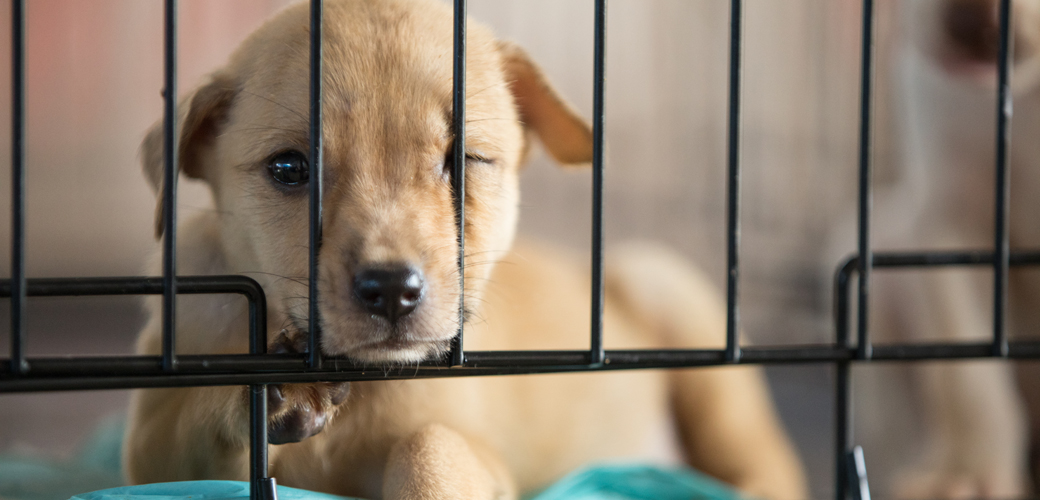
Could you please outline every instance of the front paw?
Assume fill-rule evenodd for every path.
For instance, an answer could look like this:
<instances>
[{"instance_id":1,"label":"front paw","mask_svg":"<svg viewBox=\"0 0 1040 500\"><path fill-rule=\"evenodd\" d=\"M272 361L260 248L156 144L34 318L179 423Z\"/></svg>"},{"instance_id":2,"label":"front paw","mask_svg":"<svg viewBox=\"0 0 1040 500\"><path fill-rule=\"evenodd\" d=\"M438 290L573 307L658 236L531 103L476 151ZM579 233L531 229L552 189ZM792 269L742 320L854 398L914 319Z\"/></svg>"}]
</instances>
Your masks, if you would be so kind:
<instances>
[{"instance_id":1,"label":"front paw","mask_svg":"<svg viewBox=\"0 0 1040 500\"><path fill-rule=\"evenodd\" d=\"M268 386L268 443L273 444L282 444L298 442L320 433L335 415L339 406L348 398L350 386L349 382L321 382L309 384L273 384ZM267 350L271 353L298 353L307 351L305 342L302 335L298 335L292 340L283 329L276 337Z\"/></svg>"},{"instance_id":2,"label":"front paw","mask_svg":"<svg viewBox=\"0 0 1040 500\"><path fill-rule=\"evenodd\" d=\"M987 470L969 470L965 467L947 463L939 466L919 467L909 471L904 471L896 485L896 498L913 499L989 499L1024 498L1026 494L1025 479L1022 474L1018 474L1014 471L995 467Z\"/></svg>"}]
</instances>

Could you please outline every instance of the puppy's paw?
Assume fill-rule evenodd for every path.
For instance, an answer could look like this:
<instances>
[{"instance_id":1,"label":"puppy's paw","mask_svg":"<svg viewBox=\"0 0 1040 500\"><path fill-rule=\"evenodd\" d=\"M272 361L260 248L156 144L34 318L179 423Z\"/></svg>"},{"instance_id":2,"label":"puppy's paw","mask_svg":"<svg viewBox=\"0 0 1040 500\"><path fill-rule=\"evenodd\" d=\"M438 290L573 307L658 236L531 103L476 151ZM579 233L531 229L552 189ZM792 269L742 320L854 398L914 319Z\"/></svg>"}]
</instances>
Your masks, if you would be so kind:
<instances>
[{"instance_id":1,"label":"puppy's paw","mask_svg":"<svg viewBox=\"0 0 1040 500\"><path fill-rule=\"evenodd\" d=\"M339 406L348 398L350 386L349 382L324 382L311 384L285 384L268 386L268 440L270 444L282 444L298 442L320 433L337 412ZM295 353L306 352L306 342L301 334L292 339L282 330L268 348L268 353Z\"/></svg>"},{"instance_id":2,"label":"puppy's paw","mask_svg":"<svg viewBox=\"0 0 1040 500\"><path fill-rule=\"evenodd\" d=\"M952 463L945 466L921 468L904 473L896 485L896 497L903 499L991 499L1022 498L1026 496L1025 478L1018 474L1004 470L967 470L963 467L954 467Z\"/></svg>"}]
</instances>

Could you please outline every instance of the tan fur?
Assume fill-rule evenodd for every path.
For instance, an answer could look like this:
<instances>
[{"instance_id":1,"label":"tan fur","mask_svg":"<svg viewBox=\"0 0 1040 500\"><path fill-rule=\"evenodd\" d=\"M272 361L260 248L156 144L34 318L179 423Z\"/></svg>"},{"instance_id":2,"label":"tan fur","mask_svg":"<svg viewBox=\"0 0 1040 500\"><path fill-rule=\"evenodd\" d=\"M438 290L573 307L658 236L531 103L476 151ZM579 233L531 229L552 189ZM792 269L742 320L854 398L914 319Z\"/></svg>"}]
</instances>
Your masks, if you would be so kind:
<instances>
[{"instance_id":1,"label":"tan fur","mask_svg":"<svg viewBox=\"0 0 1040 500\"><path fill-rule=\"evenodd\" d=\"M668 429L677 426L688 462L753 494L771 498L805 498L801 467L773 412L760 372L749 367L683 371L491 377L353 383L346 403L333 409L321 386L282 386L289 408L307 406L337 417L320 434L297 443L271 446L270 470L281 484L369 498L510 498L546 485L585 463L621 458L668 459ZM450 184L441 171L451 145L451 11L437 2L415 0L346 0L325 2L325 212L320 281L324 352L374 364L406 365L443 351L457 328L458 287ZM244 43L227 66L182 105L182 169L212 186L218 210L187 221L180 233L180 274L249 274L262 283L268 296L270 335L306 329L307 195L277 188L267 176L266 161L281 150L307 150L306 7L297 5L269 22ZM558 160L579 164L590 159L590 132L518 47L496 41L484 27L470 23L467 66L467 149L490 161L467 166L466 266L466 349L580 349L588 345L588 275L568 255L524 243L511 250L518 206L517 177L529 133L537 135ZM247 477L246 392L241 386L140 391L135 394L126 448L127 477L134 482ZM720 346L725 322L716 291L694 269L662 249L644 245L615 253L608 267L606 338L611 348ZM357 266L396 260L421 266L428 284L421 305L395 329L358 307L349 286ZM230 297L179 297L177 338L179 353L245 352L244 304ZM139 339L139 353L160 352L159 304L151 301L152 317ZM154 129L144 144L144 167L156 184L160 142Z\"/></svg>"}]
</instances>

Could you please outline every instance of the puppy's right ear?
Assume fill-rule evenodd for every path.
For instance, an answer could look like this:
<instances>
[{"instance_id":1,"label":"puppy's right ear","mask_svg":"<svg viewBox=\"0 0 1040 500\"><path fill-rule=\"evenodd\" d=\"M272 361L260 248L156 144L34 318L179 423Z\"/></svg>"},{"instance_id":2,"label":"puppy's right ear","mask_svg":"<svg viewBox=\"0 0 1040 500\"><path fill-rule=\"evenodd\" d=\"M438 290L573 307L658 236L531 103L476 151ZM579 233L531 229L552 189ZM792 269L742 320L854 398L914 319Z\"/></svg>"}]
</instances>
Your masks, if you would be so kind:
<instances>
[{"instance_id":1,"label":"puppy's right ear","mask_svg":"<svg viewBox=\"0 0 1040 500\"><path fill-rule=\"evenodd\" d=\"M219 73L214 75L209 83L197 89L179 103L177 110L178 161L180 170L190 178L204 178L205 153L210 147L227 117L227 112L237 92L237 87L231 78ZM157 196L157 203L155 213L155 234L157 239L161 237L164 231L163 204L163 184L164 158L163 121L159 120L148 132L141 146L141 159L144 172Z\"/></svg>"},{"instance_id":2,"label":"puppy's right ear","mask_svg":"<svg viewBox=\"0 0 1040 500\"><path fill-rule=\"evenodd\" d=\"M542 71L518 45L509 42L499 41L498 47L503 63L503 69L519 111L525 130L535 132L548 152L559 162L565 164L581 164L591 162L593 154L592 130L589 125L570 104L565 101L552 86Z\"/></svg>"}]
</instances>

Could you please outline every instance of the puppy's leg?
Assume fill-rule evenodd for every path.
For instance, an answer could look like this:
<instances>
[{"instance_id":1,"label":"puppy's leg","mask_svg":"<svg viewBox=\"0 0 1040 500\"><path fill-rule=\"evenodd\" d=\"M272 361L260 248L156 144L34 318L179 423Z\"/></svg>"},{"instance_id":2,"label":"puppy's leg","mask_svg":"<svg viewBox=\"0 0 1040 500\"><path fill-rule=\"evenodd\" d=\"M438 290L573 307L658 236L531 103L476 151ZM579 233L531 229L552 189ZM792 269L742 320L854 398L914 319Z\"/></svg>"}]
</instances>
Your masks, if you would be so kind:
<instances>
[{"instance_id":1,"label":"puppy's leg","mask_svg":"<svg viewBox=\"0 0 1040 500\"><path fill-rule=\"evenodd\" d=\"M132 397L130 421L124 447L124 464L127 480L132 484L208 478L246 479L248 470L248 416L246 412L247 392L241 387L207 387L188 389L156 389L136 391Z\"/></svg>"},{"instance_id":2,"label":"puppy's leg","mask_svg":"<svg viewBox=\"0 0 1040 500\"><path fill-rule=\"evenodd\" d=\"M391 450L384 478L383 495L386 500L508 500L517 498L516 488L504 464L488 449L441 425L430 424L395 444Z\"/></svg>"},{"instance_id":3,"label":"puppy's leg","mask_svg":"<svg viewBox=\"0 0 1040 500\"><path fill-rule=\"evenodd\" d=\"M244 479L248 478L249 436L248 388L239 386L174 389L154 389L135 392L131 404L130 420L124 452L126 477L133 484L141 483L204 479ZM301 441L320 432L331 419L348 394L349 385L345 383L319 383L313 384L270 385L268 393L268 414L269 442L277 444ZM151 328L144 333L141 345L144 352L157 351L158 328ZM280 333L269 348L270 352L295 352L294 343ZM279 447L270 449L270 460L274 463L279 452Z\"/></svg>"},{"instance_id":4,"label":"puppy's leg","mask_svg":"<svg viewBox=\"0 0 1040 500\"><path fill-rule=\"evenodd\" d=\"M727 367L676 371L671 373L672 395L680 432L691 465L732 484L751 495L776 499L807 499L804 476L800 462L777 417L760 370L752 367ZM613 248L607 265L609 297L616 300L657 336L661 345L674 348L718 348L724 343L725 309L716 290L707 279L674 253L653 245L634 243Z\"/></svg>"}]
</instances>

